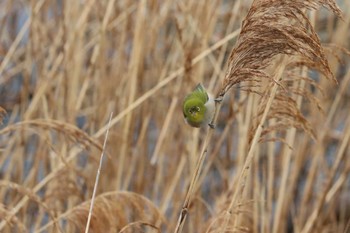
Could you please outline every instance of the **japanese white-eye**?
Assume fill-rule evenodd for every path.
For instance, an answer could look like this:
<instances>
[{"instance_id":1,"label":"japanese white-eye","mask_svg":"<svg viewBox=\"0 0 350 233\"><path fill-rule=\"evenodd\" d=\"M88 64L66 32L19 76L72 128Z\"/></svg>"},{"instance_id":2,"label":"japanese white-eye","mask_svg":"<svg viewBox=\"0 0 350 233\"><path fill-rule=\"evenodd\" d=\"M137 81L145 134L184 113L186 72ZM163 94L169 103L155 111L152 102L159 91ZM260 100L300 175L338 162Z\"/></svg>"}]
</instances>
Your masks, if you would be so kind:
<instances>
[{"instance_id":1,"label":"japanese white-eye","mask_svg":"<svg viewBox=\"0 0 350 233\"><path fill-rule=\"evenodd\" d=\"M212 119L214 114L215 108L215 102L213 96L207 92L201 83L199 83L192 92L185 97L183 104L183 112L185 120L190 126L199 128L208 125Z\"/></svg>"}]
</instances>

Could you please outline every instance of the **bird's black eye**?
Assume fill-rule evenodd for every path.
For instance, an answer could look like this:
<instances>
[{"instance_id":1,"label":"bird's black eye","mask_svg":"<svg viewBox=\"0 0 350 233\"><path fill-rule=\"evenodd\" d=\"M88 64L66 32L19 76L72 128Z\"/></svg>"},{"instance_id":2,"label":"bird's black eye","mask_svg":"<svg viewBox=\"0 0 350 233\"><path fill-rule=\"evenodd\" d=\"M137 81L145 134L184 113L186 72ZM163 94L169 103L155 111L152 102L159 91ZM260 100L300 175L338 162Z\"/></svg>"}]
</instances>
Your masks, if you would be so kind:
<instances>
[{"instance_id":1,"label":"bird's black eye","mask_svg":"<svg viewBox=\"0 0 350 233\"><path fill-rule=\"evenodd\" d=\"M193 115L196 114L198 112L200 112L200 108L197 106L193 106L195 107L190 108L189 112L191 112L189 113Z\"/></svg>"}]
</instances>

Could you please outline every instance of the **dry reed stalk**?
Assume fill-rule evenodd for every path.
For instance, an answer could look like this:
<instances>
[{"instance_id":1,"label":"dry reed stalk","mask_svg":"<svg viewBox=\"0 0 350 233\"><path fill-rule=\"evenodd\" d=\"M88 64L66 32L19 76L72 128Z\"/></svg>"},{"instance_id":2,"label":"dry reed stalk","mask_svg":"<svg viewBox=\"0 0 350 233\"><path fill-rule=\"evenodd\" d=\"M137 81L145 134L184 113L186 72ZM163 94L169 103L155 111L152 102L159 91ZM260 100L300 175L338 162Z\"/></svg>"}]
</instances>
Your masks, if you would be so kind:
<instances>
[{"instance_id":1,"label":"dry reed stalk","mask_svg":"<svg viewBox=\"0 0 350 233\"><path fill-rule=\"evenodd\" d=\"M28 198L29 200L34 202L36 203L44 209L49 215L52 220L52 221L56 221L55 215L48 205L47 205L44 203L43 202L39 196L32 192L32 190L26 188L19 185L15 183L1 181L0 184L1 187L6 187L16 191L17 192L23 194L23 196L29 197ZM63 232L59 225L55 223L54 226L57 231L62 233ZM24 230L25 228L21 229L25 232L27 232L28 231ZM20 226L21 228L21 224L17 224Z\"/></svg>"},{"instance_id":2,"label":"dry reed stalk","mask_svg":"<svg viewBox=\"0 0 350 233\"><path fill-rule=\"evenodd\" d=\"M96 175L95 183L91 200L90 208L85 230L85 233L88 233L89 231L90 223L94 205L96 194L97 189L99 181L100 171L101 173L102 164L104 156L106 150L106 146L109 132L110 126L109 128L108 126L106 133L105 139L104 141L102 150L100 158L99 165ZM109 122L109 126L113 115L113 111L110 115Z\"/></svg>"},{"instance_id":3,"label":"dry reed stalk","mask_svg":"<svg viewBox=\"0 0 350 233\"><path fill-rule=\"evenodd\" d=\"M280 43L280 41L276 40L276 44L274 44L274 39L276 38L271 38L271 41L267 42L271 44L268 45L260 45L263 47L256 46L256 49L258 49L262 48L260 53L261 57L260 57L262 60L257 59L256 61L258 61L262 63L262 65L254 64L255 62L254 57L251 58L253 65L246 63L245 65L249 67L252 67L253 70L258 70L263 68L267 65L263 63L267 61L263 59L268 59L270 58L277 53L282 53L286 52L288 54L292 54L295 52L299 53L301 48L304 47L306 52L305 53L301 53L300 55L305 56L305 55L310 57L306 58L311 60L314 55L314 52L320 54L319 57L321 57L323 61L320 62L320 64L312 64L312 61L307 61L304 63L312 66L310 67L316 67L320 65L321 65L320 70L320 71L325 73L327 77L332 76L326 60L324 56L320 46L314 43L315 42L319 43L316 35L312 30L310 34L313 38L311 43L310 44L311 40L307 39L308 36L304 37L304 41L300 41L301 43L306 42L307 42L306 46L310 46L310 48L305 48L303 45L299 44L296 48L292 45L298 40L295 40L295 38L299 38L297 39L303 38L296 35L300 32L304 34L305 30L304 32L298 30L295 30L295 32L294 39L288 40L287 38L285 45L284 43ZM286 14L287 16L289 13L283 11L284 10L288 11L293 9L294 8L293 3L286 3L285 5L276 1L274 3L272 2L268 3L268 1L264 3L261 3L260 7L264 8L265 7L272 7L280 8L280 9L283 13L281 14ZM286 182L288 174L288 170L290 158L291 153L287 153L290 155L288 156L283 156L284 160L287 163L282 167L285 167L282 179L284 184L281 187L279 195L279 201L283 201L283 193L287 193L285 191ZM254 153L248 153L248 155L246 159L246 162L242 169L242 171L237 183L239 184L243 183L244 184L245 182L243 177L245 177L247 173L247 170L249 170L253 154ZM229 70L227 77L232 77L230 81L227 81L228 85L228 86L233 85L237 82L238 83L242 81L244 81L244 76L240 79L237 75L233 75L235 66L239 65L238 61L236 65L234 62L231 69L231 73ZM261 126L259 127L258 127L251 145L251 150L256 147L256 139L260 137L261 133L261 129L262 124L264 124L266 118L264 118L265 114L262 117ZM231 58L235 56L235 52L239 54L239 52L244 51L246 44L250 44L246 41L251 39L248 37L250 36L254 37L248 33L245 33L248 35L242 36L246 39L244 41L242 38L242 44L245 44L242 46L242 50L236 49L231 53ZM243 190L245 186L243 185L242 184L241 188L236 188L235 194L233 196L232 201L228 208L228 212L231 213L231 211L234 205L240 198L236 199L239 192L238 190ZM254 19L253 13L255 15L254 8L251 9L252 14L250 16L248 12L248 17L246 18L252 17L252 19L246 19L246 21L243 25L241 36L244 32L244 27L246 22L248 22L246 25L249 25L249 21L253 25ZM295 129L293 129L293 130L289 132L292 133L288 136L286 141L287 145L292 145L293 143L292 138L294 138L295 133ZM277 204L277 209L278 207L276 214L275 219L278 219L284 205L281 203ZM276 232L280 232L281 229L279 227L279 221L275 221L274 230L272 231ZM337 13L339 14L339 10L334 8L336 6L329 3L325 3L327 4L331 4L327 6L329 7ZM223 230L225 230L228 223L229 213L228 215L225 221L226 225L224 225ZM264 36L261 36L256 38L261 39L261 43L263 44L264 42ZM254 50L255 49L254 44L252 49L250 50L256 53L259 53L259 50ZM301 99L299 95L298 99L297 103L298 103L300 108ZM267 104L265 108L265 112L264 113L269 109L270 104ZM306 21L308 26L312 28L311 24L307 21ZM289 33L293 33L292 28L291 31L287 31L287 36ZM252 30L259 30L253 26L252 25ZM288 45L288 50L284 50L287 48L282 46ZM271 31L271 32L275 30L275 26L271 26L274 28ZM265 25L267 24L266 20L265 22L261 22ZM274 51L274 45L278 48ZM251 73L251 77L255 77L253 73ZM274 88L277 88L277 84L274 84ZM295 5L300 4L304 4L300 2ZM257 8L259 7L259 3L257 3ZM242 67L237 68L245 68L243 64ZM239 48L240 44L235 47ZM284 33L282 29L281 31L279 32ZM269 47L265 50L264 47ZM303 85L302 84L301 89L303 89ZM304 5L304 7L309 7L305 5ZM288 7L292 7L289 10ZM260 70L256 72L260 73ZM259 14L260 13L256 13L258 16ZM267 29L265 28L264 28L261 24L262 28ZM259 9L256 9L257 11L258 12ZM267 16L267 20L268 18L270 16ZM292 16L293 14L288 15ZM273 36L276 37L276 34ZM264 74L261 76L264 77ZM271 94L270 93L270 98L271 98ZM246 57L250 58L249 56ZM308 129L303 128L306 130ZM290 148L289 151L291 152ZM259 25L259 23L256 24ZM223 93L225 93L224 90ZM271 92L274 93L274 91ZM278 47L281 46L283 47ZM228 80L230 79L225 79Z\"/></svg>"},{"instance_id":4,"label":"dry reed stalk","mask_svg":"<svg viewBox=\"0 0 350 233\"><path fill-rule=\"evenodd\" d=\"M70 136L74 139L79 138L80 142L88 146L93 145L100 149L101 147L95 140L90 138L86 133L78 129L74 126L68 124L64 124L58 121L53 121L31 120L33 121L21 122L6 128L1 130L0 134L5 134L14 130L16 130L16 126L21 128L24 125L32 125L38 127L46 128L55 129ZM78 150L72 150L70 156L66 158L63 163L58 164L58 166L39 183L33 188L33 192L35 193L42 189L46 184L60 173L65 166L77 156ZM4 219L8 218L11 219L26 203L30 199L25 195L16 205L11 211L11 215L8 216ZM6 225L5 221L0 222L0 230ZM88 140L85 142L83 141Z\"/></svg>"},{"instance_id":5,"label":"dry reed stalk","mask_svg":"<svg viewBox=\"0 0 350 233\"><path fill-rule=\"evenodd\" d=\"M284 158L283 165L283 172L281 180L281 185L279 191L277 203L277 209L274 217L275 219L284 218L287 216L286 210L286 206L289 206L289 202L291 201L291 192L287 191L287 184L292 191L293 189L293 181L288 182L288 178L290 175L289 169L292 161L292 148L288 147L288 145L294 145L295 141L296 134L296 130L297 129L293 128L288 131L286 137L286 144L283 148L285 152L283 158ZM296 94L293 99L296 99L296 104L298 109L302 109L301 108L302 101L304 96ZM275 221L272 229L274 233L279 232L286 227L280 227L280 221ZM294 82L293 85L297 88L303 90L305 89L305 80L301 80L298 82ZM311 19L310 24L313 28L315 25L315 15L314 13L310 15ZM301 74L302 77L307 76L307 68L302 67ZM289 193L289 197L288 194Z\"/></svg>"},{"instance_id":6,"label":"dry reed stalk","mask_svg":"<svg viewBox=\"0 0 350 233\"><path fill-rule=\"evenodd\" d=\"M191 180L182 208L181 212L179 216L177 224L174 233L178 233L182 232L183 227L185 223L188 213L189 207L192 201L193 196L195 191L195 187L197 184L202 167L203 166L207 151L207 148L210 142L213 132L213 128L209 128L204 141L202 150L199 157L195 167L193 171L195 172L191 175ZM213 119L214 119L218 118L216 113Z\"/></svg>"},{"instance_id":7,"label":"dry reed stalk","mask_svg":"<svg viewBox=\"0 0 350 233\"><path fill-rule=\"evenodd\" d=\"M253 20L241 23L249 9L250 1L145 1L143 21L139 16L140 2L122 0L50 1L0 0L0 68L0 105L8 112L0 131L0 177L1 181L0 198L1 232L21 232L31 228L35 232L59 232L85 231L98 163L97 154L101 152L103 136L107 130L108 112L118 112L112 121L108 145L109 152L100 180L91 219L90 232L141 232L174 231L182 205L202 148L205 134L184 125L178 100L197 82L202 82L212 90L220 89L225 77L224 61L229 55L240 26L245 26L264 15L262 11L251 14ZM245 180L241 197L234 206L227 231L254 232L272 232L273 228L288 231L300 232L309 224L313 225L311 233L324 231L345 232L348 224L346 195L348 191L349 159L345 155L333 180L329 180L337 151L347 153L344 123L348 115L348 58L344 57L348 48L349 2L340 0L339 4L344 11L344 23L322 11L315 12L315 29L327 46L325 52L331 68L339 84L339 89L314 71L313 63L301 56L285 56L286 66L259 139ZM237 189L242 189L238 178L246 161L246 157L270 96L265 94L277 83L272 78L280 62L271 56L269 65L263 69L262 79L250 77L237 83L222 106L208 149L209 155L194 183L188 211L190 215L183 228L184 232L221 232L225 213ZM250 50L268 33L249 33L258 40L252 41L243 36L236 45L248 43L235 65L249 65L250 57L259 58L260 54ZM297 16L301 27L306 19L299 14L288 13L282 24L294 25L289 16ZM277 33L269 33L284 42L293 37L290 28L281 28L288 36L283 38ZM299 42L318 44L316 39L309 40L300 26ZM304 4L311 6L325 1L289 1L283 4ZM302 47L311 54L312 60L318 64L317 51ZM265 40L260 52L264 49L279 49ZM119 181L128 192L115 192L115 186ZM312 66L305 76L300 68L303 64ZM279 8L268 16L277 17L283 10ZM262 4L267 11L269 1L260 1L257 5ZM118 168L124 155L123 172ZM154 154L157 159L154 165L149 164ZM313 34L308 24L306 34ZM142 24L142 33L135 33ZM13 189L7 188L5 184L13 184ZM297 48L299 43L294 43L292 49ZM331 183L326 188L324 180ZM309 217L317 215L316 221Z\"/></svg>"},{"instance_id":8,"label":"dry reed stalk","mask_svg":"<svg viewBox=\"0 0 350 233\"><path fill-rule=\"evenodd\" d=\"M131 165L127 171L128 172L124 180L124 186L127 187L130 185L132 178L134 173L137 168L134 164L138 164L135 161L140 159L140 157L137 150L135 148L133 151L132 157L133 156L131 163ZM144 120L143 123L142 128L141 126L140 136L136 145L138 145L135 147L139 147L141 146L143 141L146 139L146 135L149 125L150 120L150 116L148 115L147 115Z\"/></svg>"},{"instance_id":9,"label":"dry reed stalk","mask_svg":"<svg viewBox=\"0 0 350 233\"><path fill-rule=\"evenodd\" d=\"M128 67L130 74L129 85L130 83L129 97L126 105L131 105L134 101L136 93L137 83L137 77L140 71L139 70L142 56L142 52L145 42L140 38L144 38L142 34L143 34L143 28L145 27L146 7L146 0L141 0L138 6L137 17L136 27L135 25L134 47L131 54L131 59L130 66ZM129 112L125 117L124 127L123 132L123 138L125 142L122 145L121 152L121 156L120 158L117 172L118 172L116 185L117 189L122 189L123 185L121 180L123 176L125 164L126 156L129 152L127 148L129 148L127 143L130 136L129 131L131 126L132 112Z\"/></svg>"},{"instance_id":10,"label":"dry reed stalk","mask_svg":"<svg viewBox=\"0 0 350 233\"><path fill-rule=\"evenodd\" d=\"M218 113L220 110L222 99L231 87L242 82L250 81L259 82L263 79L270 79L269 75L264 71L271 63L273 57L279 54L294 55L299 55L301 59L297 63L314 68L325 74L327 78L330 78L336 81L330 69L319 40L311 24L301 9L306 8L310 9L320 5L327 6L340 16L340 10L333 1L327 1L255 1L249 11L247 16L243 22L241 32L237 43L230 56L228 63L228 69L221 89L217 96L218 103L212 123L215 124ZM224 233L228 227L229 223L234 206L238 206L241 199L245 186L246 178L252 162L257 145L263 131L263 126L271 113L269 112L276 95L277 95L278 84L284 71L285 62L281 62L281 65L276 73L276 78L272 79L274 83L271 91L267 90L265 95L269 97L265 106L258 126L254 129L255 133L251 143L249 151L239 176L236 182L239 186L235 188L231 201L226 210L227 212L224 222L221 228ZM193 193L193 187L196 183L203 164L208 145L212 134L209 130L202 148L186 198L176 227L175 232L181 232L186 218ZM295 128L287 137L287 142L291 142L295 136ZM289 155L285 159L286 163L285 167L289 166L291 150L289 149ZM288 172L285 172L283 187L285 187ZM279 231L279 225L274 225L274 232ZM237 228L239 223L235 220L234 228ZM299 115L298 109L294 114L293 117ZM284 192L285 188L281 188L279 193ZM300 26L305 22L307 27ZM307 127L303 126L304 130L309 131ZM299 106L302 100L298 98ZM291 20L295 22L295 25L291 24ZM279 207L283 206L281 202ZM280 214L281 210L276 214Z\"/></svg>"},{"instance_id":11,"label":"dry reed stalk","mask_svg":"<svg viewBox=\"0 0 350 233\"><path fill-rule=\"evenodd\" d=\"M215 90L214 87L214 85L218 85L218 80L222 78L224 74L222 73L224 72L221 67L224 61L225 55L228 45L228 43L227 43L222 46L220 53L215 66L214 65L215 70L219 70L219 71L215 73L215 77L214 74L214 72L210 80L210 82L208 90ZM232 30L233 30L233 26L237 19L241 5L241 1L236 1L233 8L232 9L232 13L233 17L231 17L227 27L226 30L225 34L229 35Z\"/></svg>"},{"instance_id":12,"label":"dry reed stalk","mask_svg":"<svg viewBox=\"0 0 350 233\"><path fill-rule=\"evenodd\" d=\"M349 82L350 78L350 74L348 71L344 78L342 84L338 86L340 87L330 107L322 128L319 134L317 144L313 145L315 149L315 154L322 154L324 150L324 143L328 134L328 130L331 126L333 121L335 121L335 113L337 108L339 108L339 102L344 94L345 89ZM313 156L310 171L307 178L303 197L302 196L301 206L306 206L306 204L312 197L312 190L320 168L319 166L321 158L320 156ZM304 222L306 217L307 211L309 211L306 207L301 214L300 221Z\"/></svg>"},{"instance_id":13,"label":"dry reed stalk","mask_svg":"<svg viewBox=\"0 0 350 233\"><path fill-rule=\"evenodd\" d=\"M99 226L103 229L109 230L113 227L121 229L123 227L127 225L127 215L120 212L120 208L126 208L133 212L133 207L137 210L142 210L146 206L149 211L145 213L141 211L136 214L142 216L145 221L155 216L154 218L164 221L164 217L159 213L156 207L150 200L138 194L125 191L115 191L103 193L97 196L95 201L96 208L92 217L91 230L96 230ZM36 231L34 233L40 233L46 231L60 220L64 218L73 222L75 219L79 230L85 230L87 217L91 203L91 199L59 215L56 219L49 222ZM104 216L100 220L102 219L106 220L106 222L101 221L95 216ZM114 215L118 216L118 222L115 221ZM153 226L155 224L149 224ZM107 225L101 226L103 224Z\"/></svg>"},{"instance_id":14,"label":"dry reed stalk","mask_svg":"<svg viewBox=\"0 0 350 233\"><path fill-rule=\"evenodd\" d=\"M35 193L39 191L41 189L50 181L60 173L65 166L64 162L63 164L62 162L59 166L48 175L39 183L31 190ZM24 196L13 208L9 213L0 224L0 229L2 229L5 227L7 219L12 219L18 211L20 211L23 206L28 202L29 198L26 196ZM71 161L76 157L76 153L72 153L66 160L67 163Z\"/></svg>"},{"instance_id":15,"label":"dry reed stalk","mask_svg":"<svg viewBox=\"0 0 350 233\"><path fill-rule=\"evenodd\" d=\"M344 138L336 155L334 164L332 165L330 173L328 176L323 189L321 192L321 194L318 199L315 207L312 213L308 218L306 222L306 224L303 228L301 232L304 233L309 233L314 227L316 223L317 218L318 218L325 201L328 193L331 188L332 183L335 176L338 171L340 165L344 159L346 152L345 153L346 148L349 144L350 140L350 116L348 116L347 119L346 126L344 130Z\"/></svg>"},{"instance_id":16,"label":"dry reed stalk","mask_svg":"<svg viewBox=\"0 0 350 233\"><path fill-rule=\"evenodd\" d=\"M152 96L163 87L184 73L185 69L182 67L173 72L164 79L158 83L151 89L146 92L132 103L125 109L112 119L111 126L115 125L117 123L126 116L129 112L133 110L141 104ZM199 62L214 51L222 46L237 36L240 30L236 30L217 42L209 48L202 52L194 58L193 58L191 62L192 66L198 63ZM107 127L107 125L105 125L105 126L98 130L94 135L94 137L100 137L103 133Z\"/></svg>"},{"instance_id":17,"label":"dry reed stalk","mask_svg":"<svg viewBox=\"0 0 350 233\"><path fill-rule=\"evenodd\" d=\"M3 124L3 121L6 115L6 110L4 109L0 106L0 125Z\"/></svg>"},{"instance_id":18,"label":"dry reed stalk","mask_svg":"<svg viewBox=\"0 0 350 233\"><path fill-rule=\"evenodd\" d=\"M276 81L270 91L266 93L269 97L267 102L262 116L259 125L258 125L251 143L250 149L249 150L244 164L242 169L236 182L239 186L234 193L230 203L227 208L227 214L226 214L223 227L222 228L224 232L228 226L230 217L234 207L239 205L242 198L243 192L245 188L245 185L248 174L255 152L257 146L263 130L263 125L264 125L268 115L277 91L278 83L282 77L282 73L284 72L285 67L285 63L283 60L277 68L276 73L273 79Z\"/></svg>"}]
</instances>

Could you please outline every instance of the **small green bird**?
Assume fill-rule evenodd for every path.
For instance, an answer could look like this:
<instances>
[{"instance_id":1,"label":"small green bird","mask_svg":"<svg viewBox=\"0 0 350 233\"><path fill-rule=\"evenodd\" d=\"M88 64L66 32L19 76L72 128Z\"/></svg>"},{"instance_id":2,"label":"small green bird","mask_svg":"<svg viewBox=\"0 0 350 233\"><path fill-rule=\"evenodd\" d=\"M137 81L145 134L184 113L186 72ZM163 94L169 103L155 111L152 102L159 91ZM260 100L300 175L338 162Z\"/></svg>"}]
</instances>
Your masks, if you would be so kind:
<instances>
[{"instance_id":1,"label":"small green bird","mask_svg":"<svg viewBox=\"0 0 350 233\"><path fill-rule=\"evenodd\" d=\"M215 101L212 95L207 92L200 82L193 91L193 92L187 95L184 100L183 105L183 112L185 120L190 126L199 128L209 124L212 127L209 123L212 119L214 115L215 109Z\"/></svg>"}]
</instances>

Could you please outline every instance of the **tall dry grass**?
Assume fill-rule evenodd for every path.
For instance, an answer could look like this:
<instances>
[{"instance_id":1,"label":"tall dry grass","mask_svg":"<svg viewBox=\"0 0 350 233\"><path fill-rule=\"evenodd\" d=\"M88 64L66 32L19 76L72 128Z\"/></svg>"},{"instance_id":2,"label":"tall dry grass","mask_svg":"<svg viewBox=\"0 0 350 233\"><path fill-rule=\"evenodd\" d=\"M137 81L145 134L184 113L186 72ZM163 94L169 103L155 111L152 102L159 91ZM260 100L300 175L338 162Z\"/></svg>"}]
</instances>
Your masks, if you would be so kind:
<instances>
[{"instance_id":1,"label":"tall dry grass","mask_svg":"<svg viewBox=\"0 0 350 233\"><path fill-rule=\"evenodd\" d=\"M349 80L350 2L338 1L339 7L331 0L242 1L183 1L179 0L149 1L94 1L28 1L6 0L0 2L0 115L3 122L0 132L0 232L81 232L85 230L109 116L114 111L92 211L89 232L300 232L350 232L350 90ZM219 99L214 129L195 129L185 125L181 111L182 98L199 82L203 82Z\"/></svg>"}]
</instances>

